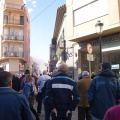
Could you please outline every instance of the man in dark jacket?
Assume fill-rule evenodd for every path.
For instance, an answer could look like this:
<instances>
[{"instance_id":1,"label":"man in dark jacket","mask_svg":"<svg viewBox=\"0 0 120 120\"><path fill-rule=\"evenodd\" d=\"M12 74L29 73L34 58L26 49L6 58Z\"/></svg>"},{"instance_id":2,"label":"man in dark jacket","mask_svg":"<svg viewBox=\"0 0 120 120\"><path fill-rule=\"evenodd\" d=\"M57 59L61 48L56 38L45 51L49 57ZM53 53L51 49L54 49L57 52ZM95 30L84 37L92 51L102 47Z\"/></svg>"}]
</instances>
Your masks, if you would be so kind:
<instances>
[{"instance_id":1,"label":"man in dark jacket","mask_svg":"<svg viewBox=\"0 0 120 120\"><path fill-rule=\"evenodd\" d=\"M20 93L17 92L12 89L11 90L12 84L12 74L6 71L2 71L4 72L0 72L0 120L33 120L33 118L29 108L29 105L25 97L25 96Z\"/></svg>"},{"instance_id":2,"label":"man in dark jacket","mask_svg":"<svg viewBox=\"0 0 120 120\"><path fill-rule=\"evenodd\" d=\"M48 83L46 91L46 96L45 94L46 101L51 109L52 109L52 120L59 120L57 119L64 120L71 120L72 112L76 107L80 99L78 91L76 82L73 79L69 78L67 72L68 74L68 66L64 63L60 65L58 69L59 74L54 78L51 79Z\"/></svg>"},{"instance_id":3,"label":"man in dark jacket","mask_svg":"<svg viewBox=\"0 0 120 120\"><path fill-rule=\"evenodd\" d=\"M117 104L118 99L120 99L120 89L118 81L115 77L113 72L111 70L111 66L109 62L103 62L101 65L100 74L92 80L90 87L87 94L89 103L90 103L91 108L91 112L93 116L93 120L95 119L96 120L102 120L108 108Z\"/></svg>"}]
</instances>

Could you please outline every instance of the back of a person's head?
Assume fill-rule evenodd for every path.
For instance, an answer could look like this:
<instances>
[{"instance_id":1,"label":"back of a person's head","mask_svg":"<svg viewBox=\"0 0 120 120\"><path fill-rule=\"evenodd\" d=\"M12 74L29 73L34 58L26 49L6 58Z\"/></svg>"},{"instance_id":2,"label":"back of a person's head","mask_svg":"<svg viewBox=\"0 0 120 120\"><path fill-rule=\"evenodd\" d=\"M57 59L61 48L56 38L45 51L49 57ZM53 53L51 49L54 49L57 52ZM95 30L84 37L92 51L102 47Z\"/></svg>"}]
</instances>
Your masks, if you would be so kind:
<instances>
[{"instance_id":1,"label":"back of a person's head","mask_svg":"<svg viewBox=\"0 0 120 120\"><path fill-rule=\"evenodd\" d=\"M28 83L32 81L32 78L30 74L26 74L25 77L25 82Z\"/></svg>"},{"instance_id":2,"label":"back of a person's head","mask_svg":"<svg viewBox=\"0 0 120 120\"><path fill-rule=\"evenodd\" d=\"M68 65L66 63L62 63L58 68L58 72L61 73L68 73Z\"/></svg>"},{"instance_id":3,"label":"back of a person's head","mask_svg":"<svg viewBox=\"0 0 120 120\"><path fill-rule=\"evenodd\" d=\"M27 75L25 74L30 74L30 71L27 69L24 74Z\"/></svg>"},{"instance_id":4,"label":"back of a person's head","mask_svg":"<svg viewBox=\"0 0 120 120\"><path fill-rule=\"evenodd\" d=\"M54 69L52 73L53 78L54 77L58 75L58 69Z\"/></svg>"},{"instance_id":5,"label":"back of a person's head","mask_svg":"<svg viewBox=\"0 0 120 120\"><path fill-rule=\"evenodd\" d=\"M102 68L102 72L104 70L109 70L107 69L111 70L111 64L108 62L104 62L101 64Z\"/></svg>"},{"instance_id":6,"label":"back of a person's head","mask_svg":"<svg viewBox=\"0 0 120 120\"><path fill-rule=\"evenodd\" d=\"M83 71L82 74L82 78L88 76L89 76L89 72L87 71Z\"/></svg>"},{"instance_id":7,"label":"back of a person's head","mask_svg":"<svg viewBox=\"0 0 120 120\"><path fill-rule=\"evenodd\" d=\"M6 71L1 71L0 74L0 87L8 87L10 83L11 80L12 82L12 77L13 77L11 73Z\"/></svg>"},{"instance_id":8,"label":"back of a person's head","mask_svg":"<svg viewBox=\"0 0 120 120\"><path fill-rule=\"evenodd\" d=\"M47 75L47 71L45 69L43 72L43 75Z\"/></svg>"},{"instance_id":9,"label":"back of a person's head","mask_svg":"<svg viewBox=\"0 0 120 120\"><path fill-rule=\"evenodd\" d=\"M3 67L0 67L0 72L5 70L3 68Z\"/></svg>"}]
</instances>

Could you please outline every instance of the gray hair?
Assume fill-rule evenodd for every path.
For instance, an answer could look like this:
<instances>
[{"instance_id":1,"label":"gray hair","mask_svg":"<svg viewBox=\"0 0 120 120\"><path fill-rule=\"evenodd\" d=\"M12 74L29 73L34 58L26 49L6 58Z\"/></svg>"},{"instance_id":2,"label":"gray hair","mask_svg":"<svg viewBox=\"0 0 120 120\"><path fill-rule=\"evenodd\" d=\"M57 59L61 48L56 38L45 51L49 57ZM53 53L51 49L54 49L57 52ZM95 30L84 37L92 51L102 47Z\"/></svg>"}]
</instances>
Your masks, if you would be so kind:
<instances>
[{"instance_id":1,"label":"gray hair","mask_svg":"<svg viewBox=\"0 0 120 120\"><path fill-rule=\"evenodd\" d=\"M0 87L8 87L10 82L11 80L12 82L12 79L13 75L9 72L5 71L1 71L0 74Z\"/></svg>"},{"instance_id":2,"label":"gray hair","mask_svg":"<svg viewBox=\"0 0 120 120\"><path fill-rule=\"evenodd\" d=\"M54 69L52 74L53 76L54 77L58 75L58 69Z\"/></svg>"},{"instance_id":3,"label":"gray hair","mask_svg":"<svg viewBox=\"0 0 120 120\"><path fill-rule=\"evenodd\" d=\"M89 76L89 72L87 71L83 71L82 73L82 77Z\"/></svg>"}]
</instances>

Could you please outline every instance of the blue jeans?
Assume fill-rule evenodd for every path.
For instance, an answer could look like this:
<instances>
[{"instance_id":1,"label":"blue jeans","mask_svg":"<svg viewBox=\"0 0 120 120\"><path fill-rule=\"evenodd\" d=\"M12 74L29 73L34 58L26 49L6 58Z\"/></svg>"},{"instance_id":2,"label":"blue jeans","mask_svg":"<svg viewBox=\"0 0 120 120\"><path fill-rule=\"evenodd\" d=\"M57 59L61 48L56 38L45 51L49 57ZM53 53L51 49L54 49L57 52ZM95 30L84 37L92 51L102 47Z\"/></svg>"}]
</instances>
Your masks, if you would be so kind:
<instances>
[{"instance_id":1,"label":"blue jeans","mask_svg":"<svg viewBox=\"0 0 120 120\"><path fill-rule=\"evenodd\" d=\"M103 119L99 119L93 116L92 115L92 120L101 120Z\"/></svg>"}]
</instances>

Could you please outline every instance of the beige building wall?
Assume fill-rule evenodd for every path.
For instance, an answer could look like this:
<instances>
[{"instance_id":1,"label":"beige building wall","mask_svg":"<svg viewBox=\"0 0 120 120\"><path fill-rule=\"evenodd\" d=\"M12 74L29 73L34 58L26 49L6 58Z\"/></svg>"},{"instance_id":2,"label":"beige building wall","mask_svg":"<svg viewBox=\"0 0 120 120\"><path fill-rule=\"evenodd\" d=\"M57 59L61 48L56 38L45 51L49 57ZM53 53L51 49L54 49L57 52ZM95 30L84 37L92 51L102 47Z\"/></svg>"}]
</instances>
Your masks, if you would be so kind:
<instances>
[{"instance_id":1,"label":"beige building wall","mask_svg":"<svg viewBox=\"0 0 120 120\"><path fill-rule=\"evenodd\" d=\"M19 60L17 59L9 59L9 68L12 73L17 73L19 70Z\"/></svg>"},{"instance_id":2,"label":"beige building wall","mask_svg":"<svg viewBox=\"0 0 120 120\"><path fill-rule=\"evenodd\" d=\"M99 35L96 32L95 25L99 20L103 23L104 23L102 36L108 36L112 34L120 32L119 28L120 26L120 0L80 0L66 0L66 5L67 9L66 16L67 14L66 21L66 40L79 43L94 39L98 39ZM75 63L78 59L78 68L74 70L74 77L80 73L81 73L81 71L86 69L87 67L88 69L88 62L85 57L85 54L87 54L87 52L85 48L83 52L79 47L78 58L73 58L74 60L74 64L73 64L75 67ZM94 64L97 64L93 62L92 61L92 70L96 69L94 68L93 69ZM98 55L97 53L96 58ZM98 62L99 64L99 59Z\"/></svg>"},{"instance_id":3,"label":"beige building wall","mask_svg":"<svg viewBox=\"0 0 120 120\"><path fill-rule=\"evenodd\" d=\"M30 24L30 20L27 8L24 5L23 7L24 3L23 0L2 0L0 3L2 3L1 6L2 6L0 9L0 35L3 37L0 37L1 40L0 45L0 51L1 49L0 56L0 66L2 66L6 69L5 70L15 73L15 72L19 73L20 71L20 69L19 67L20 65L24 67L25 68L21 68L23 70L27 69L29 67L30 63ZM23 20L24 24L19 20L21 20L20 18L22 15L24 19ZM6 14L8 18L8 21L5 21L5 16ZM21 72L25 72L23 71L21 71ZM16 55L11 55L14 54ZM6 53L7 51L7 55ZM16 54L17 52L17 56Z\"/></svg>"},{"instance_id":4,"label":"beige building wall","mask_svg":"<svg viewBox=\"0 0 120 120\"><path fill-rule=\"evenodd\" d=\"M102 0L96 1L98 0L89 0L83 1L71 0L67 0L67 23L67 39L70 40L77 38L82 37L87 35L96 33L95 26L96 22L99 20L104 23L104 31L110 29L117 27L120 25L119 23L120 19L119 12L119 7L118 0ZM90 15L94 14L89 12L93 5L92 4L98 5L102 12L102 15L98 17L98 12L99 14L100 10L96 8L96 10L94 7L94 10L96 14L96 16L94 15L93 19L87 20L79 24L75 25L74 22L75 22L74 13L76 11L81 10L80 14L84 16L80 16L78 17L82 19L89 15L92 16ZM106 11L102 11L103 7L104 4L106 4L107 5L103 8L107 10ZM84 10L86 10L85 13L87 14L82 13L82 8L84 12ZM76 20L78 18L77 16ZM101 1L102 2L98 2L100 1ZM100 3L104 3L103 4L102 4Z\"/></svg>"}]
</instances>

